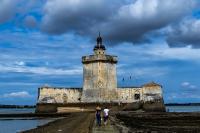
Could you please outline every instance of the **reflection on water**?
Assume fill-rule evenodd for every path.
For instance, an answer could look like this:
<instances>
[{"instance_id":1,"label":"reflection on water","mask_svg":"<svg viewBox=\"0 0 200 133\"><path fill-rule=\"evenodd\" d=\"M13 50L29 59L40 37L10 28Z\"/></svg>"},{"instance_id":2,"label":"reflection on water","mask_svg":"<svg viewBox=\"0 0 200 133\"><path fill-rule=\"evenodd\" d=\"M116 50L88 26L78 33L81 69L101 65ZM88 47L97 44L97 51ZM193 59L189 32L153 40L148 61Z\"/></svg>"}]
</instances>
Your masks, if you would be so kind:
<instances>
[{"instance_id":1,"label":"reflection on water","mask_svg":"<svg viewBox=\"0 0 200 133\"><path fill-rule=\"evenodd\" d=\"M168 112L200 112L200 106L166 106L167 113Z\"/></svg>"},{"instance_id":2,"label":"reflection on water","mask_svg":"<svg viewBox=\"0 0 200 133\"><path fill-rule=\"evenodd\" d=\"M43 119L27 118L12 118L8 117L10 118L0 118L0 133L14 133L30 129L35 128L40 125L43 125L47 123L56 119L57 118L47 118ZM5 108L1 109L0 110L0 114L10 114L28 113L34 113L35 109L35 108L13 109L11 108L7 109L3 109Z\"/></svg>"},{"instance_id":3,"label":"reflection on water","mask_svg":"<svg viewBox=\"0 0 200 133\"><path fill-rule=\"evenodd\" d=\"M54 119L48 119L32 120L1 120L0 118L0 133L14 133L19 132L25 130L31 129L37 127L37 126L45 124L53 120Z\"/></svg>"}]
</instances>

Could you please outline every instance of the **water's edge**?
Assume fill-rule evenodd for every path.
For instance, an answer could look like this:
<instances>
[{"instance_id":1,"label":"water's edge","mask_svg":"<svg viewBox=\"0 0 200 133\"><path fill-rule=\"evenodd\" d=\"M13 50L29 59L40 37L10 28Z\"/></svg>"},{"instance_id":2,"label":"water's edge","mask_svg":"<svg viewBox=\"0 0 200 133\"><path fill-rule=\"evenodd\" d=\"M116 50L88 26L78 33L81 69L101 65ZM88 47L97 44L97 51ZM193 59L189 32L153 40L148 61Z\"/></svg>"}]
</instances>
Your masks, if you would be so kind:
<instances>
[{"instance_id":1,"label":"water's edge","mask_svg":"<svg viewBox=\"0 0 200 133\"><path fill-rule=\"evenodd\" d=\"M36 128L39 126L45 125L50 122L57 120L59 118L64 117L64 114L52 114L51 115L47 114L36 114L34 113L35 109L34 108L32 109L1 109L0 107L0 133L10 133L23 131L28 130L35 128ZM166 106L166 110L169 112L200 112L200 106ZM66 113L65 113L66 116L68 114ZM8 127L9 124L9 129Z\"/></svg>"}]
</instances>

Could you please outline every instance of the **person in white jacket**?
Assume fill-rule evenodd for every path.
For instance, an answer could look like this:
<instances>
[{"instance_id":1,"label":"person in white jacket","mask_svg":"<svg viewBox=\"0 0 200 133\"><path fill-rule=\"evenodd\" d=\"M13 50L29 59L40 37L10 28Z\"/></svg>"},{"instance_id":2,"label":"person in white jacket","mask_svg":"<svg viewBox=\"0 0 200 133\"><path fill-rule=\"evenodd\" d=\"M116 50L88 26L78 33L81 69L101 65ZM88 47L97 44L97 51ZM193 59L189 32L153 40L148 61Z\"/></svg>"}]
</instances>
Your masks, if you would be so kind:
<instances>
[{"instance_id":1,"label":"person in white jacket","mask_svg":"<svg viewBox=\"0 0 200 133\"><path fill-rule=\"evenodd\" d=\"M103 111L104 115L104 125L106 125L109 117L109 110L106 106Z\"/></svg>"}]
</instances>

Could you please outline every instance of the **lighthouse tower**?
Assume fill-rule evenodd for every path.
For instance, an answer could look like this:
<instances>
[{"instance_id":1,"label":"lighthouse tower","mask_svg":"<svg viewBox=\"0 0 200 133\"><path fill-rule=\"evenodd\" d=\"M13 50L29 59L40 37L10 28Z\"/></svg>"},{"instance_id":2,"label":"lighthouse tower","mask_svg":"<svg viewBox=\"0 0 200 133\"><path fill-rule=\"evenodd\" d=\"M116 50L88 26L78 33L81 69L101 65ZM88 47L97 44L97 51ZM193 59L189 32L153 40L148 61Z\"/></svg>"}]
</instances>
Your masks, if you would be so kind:
<instances>
[{"instance_id":1,"label":"lighthouse tower","mask_svg":"<svg viewBox=\"0 0 200 133\"><path fill-rule=\"evenodd\" d=\"M99 33L96 44L94 47L94 53L93 55L85 56L82 57L83 69L83 89L81 101L84 102L88 103L95 102L106 102L104 103L116 101L118 97L117 94L117 81L116 72L117 56L106 55L106 49L104 45L103 44L102 38Z\"/></svg>"}]
</instances>

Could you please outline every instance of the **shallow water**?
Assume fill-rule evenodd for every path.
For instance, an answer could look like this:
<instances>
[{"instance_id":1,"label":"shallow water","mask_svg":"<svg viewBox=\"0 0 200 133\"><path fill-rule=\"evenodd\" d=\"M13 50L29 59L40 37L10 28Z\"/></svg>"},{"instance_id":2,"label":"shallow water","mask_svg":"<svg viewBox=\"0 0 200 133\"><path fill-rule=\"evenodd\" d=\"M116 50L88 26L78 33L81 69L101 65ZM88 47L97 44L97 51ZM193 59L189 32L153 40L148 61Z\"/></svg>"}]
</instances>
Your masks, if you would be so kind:
<instances>
[{"instance_id":1,"label":"shallow water","mask_svg":"<svg viewBox=\"0 0 200 133\"><path fill-rule=\"evenodd\" d=\"M10 118L0 118L0 133L14 133L30 129L35 128L38 126L43 125L47 123L56 119L57 118L47 118L43 119L31 118L12 118L8 117ZM8 114L13 113L11 114L28 113L34 113L35 109L36 108L15 109L7 108L9 109L2 108L4 109L0 109L0 114Z\"/></svg>"},{"instance_id":2,"label":"shallow water","mask_svg":"<svg viewBox=\"0 0 200 133\"><path fill-rule=\"evenodd\" d=\"M0 119L0 133L14 133L19 132L25 130L31 129L37 127L37 126L45 124L53 120L54 119L49 119L31 120L30 119L24 120L25 119L21 120L4 120Z\"/></svg>"}]
</instances>

